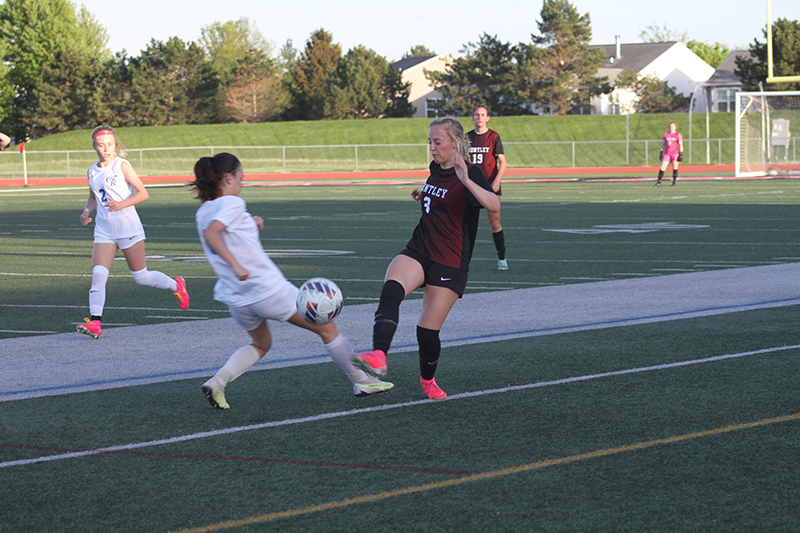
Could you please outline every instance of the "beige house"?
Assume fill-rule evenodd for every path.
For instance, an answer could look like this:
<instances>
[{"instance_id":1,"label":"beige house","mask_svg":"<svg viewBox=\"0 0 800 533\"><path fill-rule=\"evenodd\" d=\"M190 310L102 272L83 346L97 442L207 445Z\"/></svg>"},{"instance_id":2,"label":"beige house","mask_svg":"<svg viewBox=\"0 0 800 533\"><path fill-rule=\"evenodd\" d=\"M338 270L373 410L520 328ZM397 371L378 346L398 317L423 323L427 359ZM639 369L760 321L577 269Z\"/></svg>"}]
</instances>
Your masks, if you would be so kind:
<instances>
[{"instance_id":1,"label":"beige house","mask_svg":"<svg viewBox=\"0 0 800 533\"><path fill-rule=\"evenodd\" d=\"M435 118L437 115L433 105L442 99L442 93L434 90L430 82L425 76L425 71L433 71L440 72L444 71L450 59L446 54L407 58L393 63L392 67L401 74L402 82L411 82L411 89L408 101L416 108L413 118Z\"/></svg>"}]
</instances>

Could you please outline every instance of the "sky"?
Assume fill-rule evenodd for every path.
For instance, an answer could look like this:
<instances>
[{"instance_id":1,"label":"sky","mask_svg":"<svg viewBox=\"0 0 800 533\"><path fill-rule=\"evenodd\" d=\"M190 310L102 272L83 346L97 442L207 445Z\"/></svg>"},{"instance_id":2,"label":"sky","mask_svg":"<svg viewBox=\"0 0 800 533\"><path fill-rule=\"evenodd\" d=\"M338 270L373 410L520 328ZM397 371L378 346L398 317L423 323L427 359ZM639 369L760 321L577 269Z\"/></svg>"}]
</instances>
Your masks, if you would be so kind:
<instances>
[{"instance_id":1,"label":"sky","mask_svg":"<svg viewBox=\"0 0 800 533\"><path fill-rule=\"evenodd\" d=\"M283 1L269 0L116 0L72 0L78 5L84 4L110 35L108 46L114 54L126 48L129 56L137 56L153 38L164 41L175 35L185 41L198 41L202 27L215 23L247 17L277 51L288 39L301 51L312 32L323 27L345 53L355 46L364 45L391 61L397 61L415 45L423 45L436 53L457 57L467 43L477 43L483 33L495 36L504 43L531 43L531 33L537 34L542 0L464 0L455 2L408 0L397 2L377 2L373 0L352 0L341 2L315 0ZM756 39L764 41L762 31L766 26L766 0L665 0L661 2L636 0L570 0L581 14L590 14L593 34L591 44L613 44L617 34L625 44L640 42L640 32L650 26L670 29L680 34L686 32L689 38L711 44L718 42L730 48L746 48ZM796 0L771 0L772 19L800 20L800 3Z\"/></svg>"}]
</instances>

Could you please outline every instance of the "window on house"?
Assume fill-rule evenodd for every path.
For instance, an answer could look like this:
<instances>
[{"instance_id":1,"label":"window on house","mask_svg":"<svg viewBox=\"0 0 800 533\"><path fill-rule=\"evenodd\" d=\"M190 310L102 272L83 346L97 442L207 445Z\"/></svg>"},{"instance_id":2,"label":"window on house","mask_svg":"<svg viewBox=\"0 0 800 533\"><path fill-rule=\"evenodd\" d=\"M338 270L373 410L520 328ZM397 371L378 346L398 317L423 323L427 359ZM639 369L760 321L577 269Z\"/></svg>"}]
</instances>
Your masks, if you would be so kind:
<instances>
[{"instance_id":1,"label":"window on house","mask_svg":"<svg viewBox=\"0 0 800 533\"><path fill-rule=\"evenodd\" d=\"M427 118L438 118L438 109L443 103L443 99L426 99L426 114Z\"/></svg>"},{"instance_id":2,"label":"window on house","mask_svg":"<svg viewBox=\"0 0 800 533\"><path fill-rule=\"evenodd\" d=\"M732 112L735 108L735 98L736 90L732 89L719 89L716 91L717 111L720 112Z\"/></svg>"}]
</instances>

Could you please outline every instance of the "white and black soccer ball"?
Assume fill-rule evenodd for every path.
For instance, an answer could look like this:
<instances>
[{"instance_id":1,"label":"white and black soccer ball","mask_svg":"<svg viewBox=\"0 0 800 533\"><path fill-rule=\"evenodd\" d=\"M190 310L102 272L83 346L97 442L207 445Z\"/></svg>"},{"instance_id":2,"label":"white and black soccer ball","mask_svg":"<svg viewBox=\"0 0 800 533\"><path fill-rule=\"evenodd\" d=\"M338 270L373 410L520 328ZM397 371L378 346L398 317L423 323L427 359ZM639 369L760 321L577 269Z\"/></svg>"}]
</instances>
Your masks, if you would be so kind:
<instances>
[{"instance_id":1,"label":"white and black soccer ball","mask_svg":"<svg viewBox=\"0 0 800 533\"><path fill-rule=\"evenodd\" d=\"M320 277L308 279L300 288L297 297L297 309L301 316L307 321L313 324L322 325L332 321L339 315L343 306L343 298L341 290L333 281Z\"/></svg>"}]
</instances>

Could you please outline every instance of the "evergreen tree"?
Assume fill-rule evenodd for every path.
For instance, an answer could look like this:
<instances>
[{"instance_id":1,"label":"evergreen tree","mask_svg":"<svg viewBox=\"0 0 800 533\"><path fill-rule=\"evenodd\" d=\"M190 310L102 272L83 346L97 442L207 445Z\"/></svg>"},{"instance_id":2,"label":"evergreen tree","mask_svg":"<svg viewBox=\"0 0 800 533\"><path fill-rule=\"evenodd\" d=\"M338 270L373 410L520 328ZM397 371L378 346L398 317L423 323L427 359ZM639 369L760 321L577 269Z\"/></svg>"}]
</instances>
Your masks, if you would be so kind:
<instances>
[{"instance_id":1,"label":"evergreen tree","mask_svg":"<svg viewBox=\"0 0 800 533\"><path fill-rule=\"evenodd\" d=\"M661 26L656 23L651 24L640 31L639 38L645 43L681 42L686 43L689 39L688 32L679 32L668 27L668 25Z\"/></svg>"},{"instance_id":2,"label":"evergreen tree","mask_svg":"<svg viewBox=\"0 0 800 533\"><path fill-rule=\"evenodd\" d=\"M219 83L211 64L201 47L194 42L187 44L177 37L171 37L166 43L153 39L141 55L130 60L128 67L132 97L128 110L134 125L170 125L192 123L196 124L212 122L216 117L217 104L216 93Z\"/></svg>"},{"instance_id":3,"label":"evergreen tree","mask_svg":"<svg viewBox=\"0 0 800 533\"><path fill-rule=\"evenodd\" d=\"M106 104L102 76L104 69L102 64L88 56L68 43L63 50L56 52L53 63L44 66L39 83L33 90L31 108L23 115L23 120L32 135L37 136L83 128L91 128L111 116L110 107Z\"/></svg>"},{"instance_id":4,"label":"evergreen tree","mask_svg":"<svg viewBox=\"0 0 800 533\"><path fill-rule=\"evenodd\" d=\"M800 22L780 18L772 26L773 66L773 76L789 76L800 75ZM758 91L760 81L765 90L800 90L800 83L789 83L767 84L766 79L768 75L767 39L767 29L763 28L764 42L759 42L756 38L749 48L751 57L741 56L736 58L736 65L735 74L740 77L745 91Z\"/></svg>"},{"instance_id":5,"label":"evergreen tree","mask_svg":"<svg viewBox=\"0 0 800 533\"><path fill-rule=\"evenodd\" d=\"M324 107L325 118L335 119L354 118L378 118L386 116L410 116L414 112L408 101L411 84L401 82L399 73L395 72L385 58L361 45L352 49L338 61L337 67L330 80L330 92Z\"/></svg>"},{"instance_id":6,"label":"evergreen tree","mask_svg":"<svg viewBox=\"0 0 800 533\"><path fill-rule=\"evenodd\" d=\"M291 106L284 115L287 120L317 120L325 118L325 106L331 80L335 79L334 73L341 55L341 48L339 44L333 44L332 35L322 29L313 32L307 43L304 50L291 70L288 78L291 97Z\"/></svg>"},{"instance_id":7,"label":"evergreen tree","mask_svg":"<svg viewBox=\"0 0 800 533\"><path fill-rule=\"evenodd\" d=\"M607 79L595 76L605 57L603 51L598 48L589 49L591 37L591 22L588 14L580 15L575 7L566 0L545 0L541 12L541 21L537 23L541 36L532 35L533 45L521 45L518 60L520 67L518 95L541 106L547 114L566 114L588 105L592 96L602 94L610 90Z\"/></svg>"},{"instance_id":8,"label":"evergreen tree","mask_svg":"<svg viewBox=\"0 0 800 533\"><path fill-rule=\"evenodd\" d=\"M426 57L438 55L434 51L430 50L424 45L413 45L408 52L404 53L401 59L416 58Z\"/></svg>"},{"instance_id":9,"label":"evergreen tree","mask_svg":"<svg viewBox=\"0 0 800 533\"><path fill-rule=\"evenodd\" d=\"M429 72L425 74L436 89L443 94L444 101L440 111L445 114L469 116L474 106L480 104L487 104L495 115L516 115L526 113L525 108L517 102L514 96L513 88L517 81L518 72L514 59L517 48L509 43L503 43L494 36L483 33L477 44L469 43L460 50L461 56L452 61L443 72Z\"/></svg>"}]
</instances>

